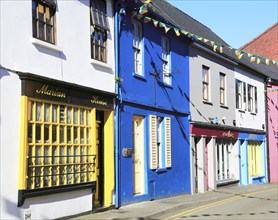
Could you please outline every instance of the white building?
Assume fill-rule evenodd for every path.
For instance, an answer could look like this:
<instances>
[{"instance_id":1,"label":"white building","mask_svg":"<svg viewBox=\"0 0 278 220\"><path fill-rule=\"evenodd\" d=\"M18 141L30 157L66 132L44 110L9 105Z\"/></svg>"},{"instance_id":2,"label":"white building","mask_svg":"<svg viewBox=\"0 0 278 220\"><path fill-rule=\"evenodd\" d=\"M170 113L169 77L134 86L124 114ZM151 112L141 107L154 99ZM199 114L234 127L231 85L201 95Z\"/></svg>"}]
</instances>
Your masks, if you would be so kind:
<instances>
[{"instance_id":1,"label":"white building","mask_svg":"<svg viewBox=\"0 0 278 220\"><path fill-rule=\"evenodd\" d=\"M95 207L107 207L113 204L114 174L113 112L115 92L114 54L113 1L85 0L58 1L54 0L26 0L22 1L0 1L1 51L0 99L1 151L0 157L1 201L0 219L50 219L73 215L91 210Z\"/></svg>"}]
</instances>

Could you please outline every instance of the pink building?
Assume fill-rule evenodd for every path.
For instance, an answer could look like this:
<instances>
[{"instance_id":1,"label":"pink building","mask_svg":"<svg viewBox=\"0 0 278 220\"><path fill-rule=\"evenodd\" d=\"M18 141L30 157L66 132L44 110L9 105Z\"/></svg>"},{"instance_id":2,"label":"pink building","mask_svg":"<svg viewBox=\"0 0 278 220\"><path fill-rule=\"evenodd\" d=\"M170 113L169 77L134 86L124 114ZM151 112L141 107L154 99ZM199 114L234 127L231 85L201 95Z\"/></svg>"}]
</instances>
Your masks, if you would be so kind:
<instances>
[{"instance_id":1,"label":"pink building","mask_svg":"<svg viewBox=\"0 0 278 220\"><path fill-rule=\"evenodd\" d=\"M270 83L272 84L268 84L266 92L267 92L267 96L268 102L267 101L268 113L268 126L269 154L269 171L270 169L269 177L269 181L273 183L274 182L278 182L278 102L277 104L278 98L278 83Z\"/></svg>"}]
</instances>

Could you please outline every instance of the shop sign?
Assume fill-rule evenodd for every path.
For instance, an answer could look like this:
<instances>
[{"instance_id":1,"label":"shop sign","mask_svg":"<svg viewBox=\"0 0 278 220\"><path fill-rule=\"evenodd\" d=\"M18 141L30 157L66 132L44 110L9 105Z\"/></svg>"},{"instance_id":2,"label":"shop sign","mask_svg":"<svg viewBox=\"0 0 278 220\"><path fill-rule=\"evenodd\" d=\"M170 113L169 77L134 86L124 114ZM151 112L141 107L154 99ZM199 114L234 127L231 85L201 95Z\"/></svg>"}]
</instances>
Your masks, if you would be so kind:
<instances>
[{"instance_id":1,"label":"shop sign","mask_svg":"<svg viewBox=\"0 0 278 220\"><path fill-rule=\"evenodd\" d=\"M80 105L90 107L97 107L107 109L114 109L114 99L101 94L102 93L94 93L90 90L86 90L78 88L74 88L70 87L66 84L64 86L59 84L55 84L50 82L41 82L29 80L23 80L22 91L22 95L28 96L28 97L47 100L60 102L70 104Z\"/></svg>"},{"instance_id":2,"label":"shop sign","mask_svg":"<svg viewBox=\"0 0 278 220\"><path fill-rule=\"evenodd\" d=\"M256 140L257 139L257 135L255 134L250 134L248 138L248 139L252 139Z\"/></svg>"},{"instance_id":3,"label":"shop sign","mask_svg":"<svg viewBox=\"0 0 278 220\"><path fill-rule=\"evenodd\" d=\"M234 134L230 131L226 132L223 132L222 137L227 138L234 138Z\"/></svg>"}]
</instances>

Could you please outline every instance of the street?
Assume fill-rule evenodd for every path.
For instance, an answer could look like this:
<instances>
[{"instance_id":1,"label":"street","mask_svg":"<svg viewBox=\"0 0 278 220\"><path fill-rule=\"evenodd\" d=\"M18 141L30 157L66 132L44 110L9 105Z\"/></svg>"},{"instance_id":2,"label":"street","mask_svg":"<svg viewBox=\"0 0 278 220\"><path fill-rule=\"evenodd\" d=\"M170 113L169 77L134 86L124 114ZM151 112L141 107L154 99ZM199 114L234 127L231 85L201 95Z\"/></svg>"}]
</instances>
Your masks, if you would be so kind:
<instances>
[{"instance_id":1,"label":"street","mask_svg":"<svg viewBox=\"0 0 278 220\"><path fill-rule=\"evenodd\" d=\"M153 219L278 219L278 214L277 192L278 190L276 186L275 188L261 190L249 193L230 193L230 197L216 201L206 204L198 205L177 210L166 214L153 216L152 220ZM228 192L222 192L228 194Z\"/></svg>"}]
</instances>

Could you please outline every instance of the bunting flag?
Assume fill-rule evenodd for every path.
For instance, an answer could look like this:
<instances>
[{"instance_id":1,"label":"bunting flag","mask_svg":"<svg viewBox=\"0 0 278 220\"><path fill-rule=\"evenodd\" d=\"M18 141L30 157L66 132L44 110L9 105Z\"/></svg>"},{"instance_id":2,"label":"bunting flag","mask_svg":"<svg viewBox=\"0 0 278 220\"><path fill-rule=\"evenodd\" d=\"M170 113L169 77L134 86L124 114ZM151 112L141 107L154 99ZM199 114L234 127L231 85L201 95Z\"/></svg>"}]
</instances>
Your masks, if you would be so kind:
<instances>
[{"instance_id":1,"label":"bunting flag","mask_svg":"<svg viewBox=\"0 0 278 220\"><path fill-rule=\"evenodd\" d=\"M180 36L180 32L179 29L175 28L174 29L174 30L177 36Z\"/></svg>"},{"instance_id":2,"label":"bunting flag","mask_svg":"<svg viewBox=\"0 0 278 220\"><path fill-rule=\"evenodd\" d=\"M253 55L250 59L250 62L255 62L256 59Z\"/></svg>"},{"instance_id":3,"label":"bunting flag","mask_svg":"<svg viewBox=\"0 0 278 220\"><path fill-rule=\"evenodd\" d=\"M217 44L213 45L213 51L216 52L217 46Z\"/></svg>"},{"instance_id":4,"label":"bunting flag","mask_svg":"<svg viewBox=\"0 0 278 220\"><path fill-rule=\"evenodd\" d=\"M170 29L170 27L169 27L165 24L161 22L159 22L159 26L164 28L166 34Z\"/></svg>"},{"instance_id":5,"label":"bunting flag","mask_svg":"<svg viewBox=\"0 0 278 220\"><path fill-rule=\"evenodd\" d=\"M144 17L144 23L147 23L151 21L152 19L149 17Z\"/></svg>"},{"instance_id":6,"label":"bunting flag","mask_svg":"<svg viewBox=\"0 0 278 220\"><path fill-rule=\"evenodd\" d=\"M269 64L270 60L266 58L265 61L268 66Z\"/></svg>"},{"instance_id":7,"label":"bunting flag","mask_svg":"<svg viewBox=\"0 0 278 220\"><path fill-rule=\"evenodd\" d=\"M195 35L198 40L201 41L202 41L203 38L201 36Z\"/></svg>"},{"instance_id":8,"label":"bunting flag","mask_svg":"<svg viewBox=\"0 0 278 220\"><path fill-rule=\"evenodd\" d=\"M148 12L148 8L146 4L142 5L139 9L139 13L142 15L147 13Z\"/></svg>"},{"instance_id":9,"label":"bunting flag","mask_svg":"<svg viewBox=\"0 0 278 220\"><path fill-rule=\"evenodd\" d=\"M152 19L154 26L157 27L158 25L158 21L157 21L153 19Z\"/></svg>"},{"instance_id":10,"label":"bunting flag","mask_svg":"<svg viewBox=\"0 0 278 220\"><path fill-rule=\"evenodd\" d=\"M152 0L140 0L143 4L139 9L139 13L137 12L136 18L140 20L143 16L144 18L144 23L152 22L155 27L159 27L164 28L165 33L172 29L178 37L182 34L186 37L189 38L193 39L195 41L201 41L207 44L209 43L212 47L213 51L216 52L219 45L219 52L222 53L225 47L230 51L234 50L236 55L238 59L242 58L244 54L247 54L250 58L250 62L253 63L260 64L261 60L265 60L265 64L269 66L270 62L278 67L278 61L273 60L271 59L260 57L254 54L236 49L232 47L223 45L216 42L195 34L189 32L183 29L180 29L176 27L170 25L146 16L145 15L148 11L148 3L152 2L150 1Z\"/></svg>"},{"instance_id":11,"label":"bunting flag","mask_svg":"<svg viewBox=\"0 0 278 220\"><path fill-rule=\"evenodd\" d=\"M151 2L151 0L139 0L144 4L146 4Z\"/></svg>"},{"instance_id":12,"label":"bunting flag","mask_svg":"<svg viewBox=\"0 0 278 220\"><path fill-rule=\"evenodd\" d=\"M225 46L221 45L220 46L220 53L223 53L223 47Z\"/></svg>"},{"instance_id":13,"label":"bunting flag","mask_svg":"<svg viewBox=\"0 0 278 220\"><path fill-rule=\"evenodd\" d=\"M186 37L188 33L188 32L184 30L181 30L181 33L185 35Z\"/></svg>"}]
</instances>

